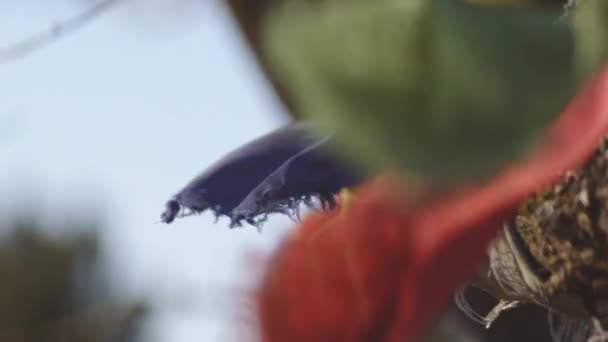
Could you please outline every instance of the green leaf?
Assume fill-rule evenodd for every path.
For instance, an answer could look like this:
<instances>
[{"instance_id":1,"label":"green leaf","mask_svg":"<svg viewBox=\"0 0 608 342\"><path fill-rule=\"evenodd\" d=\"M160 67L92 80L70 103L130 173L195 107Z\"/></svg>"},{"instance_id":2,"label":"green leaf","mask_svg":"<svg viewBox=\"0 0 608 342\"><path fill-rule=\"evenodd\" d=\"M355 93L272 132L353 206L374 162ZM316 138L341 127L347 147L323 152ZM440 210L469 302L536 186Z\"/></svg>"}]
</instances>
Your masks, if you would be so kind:
<instances>
[{"instance_id":1,"label":"green leaf","mask_svg":"<svg viewBox=\"0 0 608 342\"><path fill-rule=\"evenodd\" d=\"M546 8L477 6L454 0L303 1L288 0L268 16L264 32L264 50L269 61L288 88L298 110L302 115L314 118L336 132L346 151L365 165L380 169L390 168L441 181L483 176L493 172L507 161L520 156L533 144L550 121L558 115L575 90L574 45L573 34L568 22L560 19L561 11Z\"/></svg>"},{"instance_id":2,"label":"green leaf","mask_svg":"<svg viewBox=\"0 0 608 342\"><path fill-rule=\"evenodd\" d=\"M579 0L575 2L574 26L576 30L577 56L577 60L581 79L585 79L602 65L608 62L608 1L604 0Z\"/></svg>"}]
</instances>

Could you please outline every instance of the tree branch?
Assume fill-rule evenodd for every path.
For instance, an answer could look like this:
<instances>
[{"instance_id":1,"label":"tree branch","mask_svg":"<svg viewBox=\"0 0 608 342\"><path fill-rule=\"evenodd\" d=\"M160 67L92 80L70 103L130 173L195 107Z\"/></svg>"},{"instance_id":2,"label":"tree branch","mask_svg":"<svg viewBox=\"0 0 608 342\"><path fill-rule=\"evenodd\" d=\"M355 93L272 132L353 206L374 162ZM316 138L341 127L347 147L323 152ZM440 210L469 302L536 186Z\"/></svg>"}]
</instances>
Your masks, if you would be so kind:
<instances>
[{"instance_id":1,"label":"tree branch","mask_svg":"<svg viewBox=\"0 0 608 342\"><path fill-rule=\"evenodd\" d=\"M43 31L34 34L21 40L4 47L0 47L0 64L7 63L26 56L42 48L51 44L57 40L71 33L75 32L101 16L114 6L125 0L101 0L77 15L61 22L56 23L49 28Z\"/></svg>"}]
</instances>

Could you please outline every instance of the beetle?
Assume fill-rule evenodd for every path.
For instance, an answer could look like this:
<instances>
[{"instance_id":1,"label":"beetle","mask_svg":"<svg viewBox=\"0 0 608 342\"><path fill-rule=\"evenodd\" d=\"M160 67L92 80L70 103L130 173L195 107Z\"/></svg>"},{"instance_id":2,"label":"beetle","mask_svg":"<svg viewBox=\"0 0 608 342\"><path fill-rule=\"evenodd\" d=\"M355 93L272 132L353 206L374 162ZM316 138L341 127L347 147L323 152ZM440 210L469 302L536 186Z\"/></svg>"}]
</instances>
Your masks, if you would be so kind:
<instances>
[{"instance_id":1,"label":"beetle","mask_svg":"<svg viewBox=\"0 0 608 342\"><path fill-rule=\"evenodd\" d=\"M167 202L164 211L161 215L161 221L168 224L174 221L181 214L200 213L208 209L212 210L218 216L224 215L229 216L232 211L249 193L256 186L286 160L320 140L311 124L307 122L294 122L260 137L238 148L217 161L193 179Z\"/></svg>"}]
</instances>

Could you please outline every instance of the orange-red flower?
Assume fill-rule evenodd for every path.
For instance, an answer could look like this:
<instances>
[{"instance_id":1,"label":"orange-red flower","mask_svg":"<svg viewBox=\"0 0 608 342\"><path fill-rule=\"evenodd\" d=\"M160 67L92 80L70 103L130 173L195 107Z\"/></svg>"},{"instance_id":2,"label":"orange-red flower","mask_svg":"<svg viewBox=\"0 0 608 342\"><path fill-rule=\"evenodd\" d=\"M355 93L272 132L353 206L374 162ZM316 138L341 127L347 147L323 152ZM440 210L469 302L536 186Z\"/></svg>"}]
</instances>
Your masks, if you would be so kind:
<instances>
[{"instance_id":1,"label":"orange-red flower","mask_svg":"<svg viewBox=\"0 0 608 342\"><path fill-rule=\"evenodd\" d=\"M420 335L436 315L443 309L455 288L468 280L501 224L525 197L553 182L565 171L581 166L589 157L608 128L608 67L605 67L573 100L528 158L512 165L486 183L461 186L423 203L408 202L394 190L403 186L403 180L384 178L372 181L357 189L354 195L343 198L340 207L329 214L317 213L309 216L282 244L271 258L255 294L260 336L263 342L354 342L403 341Z\"/></svg>"}]
</instances>

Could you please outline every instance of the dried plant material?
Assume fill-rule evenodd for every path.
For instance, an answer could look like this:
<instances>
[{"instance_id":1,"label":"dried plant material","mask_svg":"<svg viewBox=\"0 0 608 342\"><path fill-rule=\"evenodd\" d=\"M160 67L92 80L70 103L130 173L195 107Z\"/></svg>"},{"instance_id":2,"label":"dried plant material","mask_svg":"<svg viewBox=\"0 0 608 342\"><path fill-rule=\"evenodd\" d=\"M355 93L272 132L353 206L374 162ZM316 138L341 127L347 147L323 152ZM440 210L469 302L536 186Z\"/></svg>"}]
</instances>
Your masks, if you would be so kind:
<instances>
[{"instance_id":1,"label":"dried plant material","mask_svg":"<svg viewBox=\"0 0 608 342\"><path fill-rule=\"evenodd\" d=\"M515 300L541 305L550 309L549 321L554 341L607 341L608 335L600 323L608 318L608 139L604 139L594 155L584 167L567 173L561 182L530 198L522 204L513 220L507 223L503 232L490 249L488 263L479 273L473 283L503 301ZM472 320L484 323L489 318L474 314ZM475 309L462 304L462 298L458 303L469 315Z\"/></svg>"},{"instance_id":2,"label":"dried plant material","mask_svg":"<svg viewBox=\"0 0 608 342\"><path fill-rule=\"evenodd\" d=\"M568 174L563 181L545 192L528 200L520 209L514 223L512 232L514 237L520 240L528 254L530 264L541 283L540 295L549 302L551 298L557 295L575 296L579 300L588 314L599 318L608 316L608 152L605 140L590 162L580 170Z\"/></svg>"},{"instance_id":3,"label":"dried plant material","mask_svg":"<svg viewBox=\"0 0 608 342\"><path fill-rule=\"evenodd\" d=\"M587 319L576 318L570 317L555 311L550 311L548 317L549 328L553 342L587 342L593 333L594 329L591 320Z\"/></svg>"},{"instance_id":4,"label":"dried plant material","mask_svg":"<svg viewBox=\"0 0 608 342\"><path fill-rule=\"evenodd\" d=\"M457 292L455 298L455 302L458 308L468 317L472 320L482 325L487 329L491 327L493 322L497 319L502 312L516 307L519 305L519 301L513 301L501 300L485 315L481 315L477 313L473 306L469 304L465 296L465 292L463 288L463 290Z\"/></svg>"}]
</instances>

